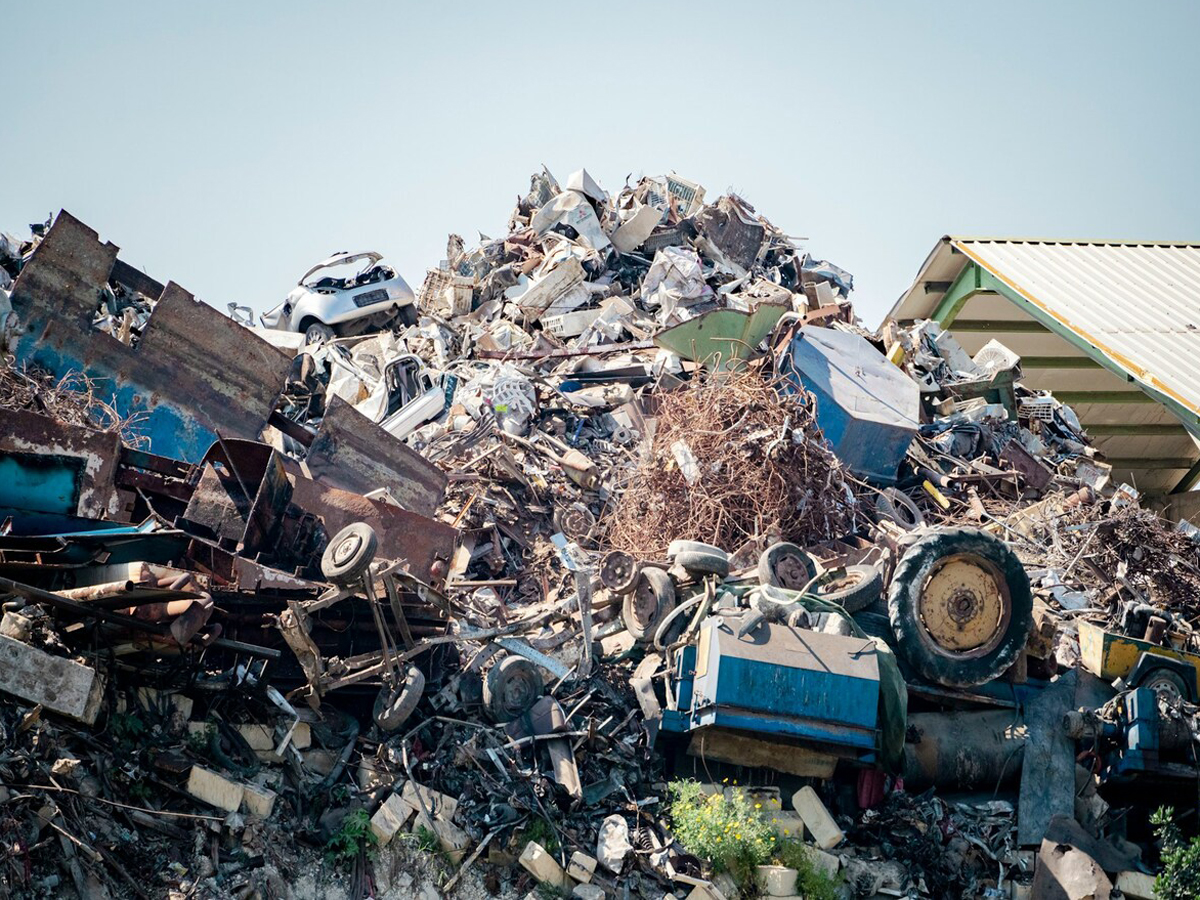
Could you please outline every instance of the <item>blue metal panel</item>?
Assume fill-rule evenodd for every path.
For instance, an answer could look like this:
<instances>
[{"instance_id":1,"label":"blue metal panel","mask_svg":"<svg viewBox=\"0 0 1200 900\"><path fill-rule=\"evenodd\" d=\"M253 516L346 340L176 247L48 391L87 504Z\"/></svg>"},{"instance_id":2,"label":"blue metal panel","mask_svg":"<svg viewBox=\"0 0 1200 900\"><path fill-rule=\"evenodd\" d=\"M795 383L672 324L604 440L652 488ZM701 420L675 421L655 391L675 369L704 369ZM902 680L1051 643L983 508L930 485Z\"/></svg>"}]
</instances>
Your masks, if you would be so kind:
<instances>
[{"instance_id":1,"label":"blue metal panel","mask_svg":"<svg viewBox=\"0 0 1200 900\"><path fill-rule=\"evenodd\" d=\"M919 426L920 393L917 384L860 335L811 326L801 328L780 359L781 370L794 388L802 386L816 397L817 422L838 457L858 475L880 483L895 483L897 470Z\"/></svg>"}]
</instances>

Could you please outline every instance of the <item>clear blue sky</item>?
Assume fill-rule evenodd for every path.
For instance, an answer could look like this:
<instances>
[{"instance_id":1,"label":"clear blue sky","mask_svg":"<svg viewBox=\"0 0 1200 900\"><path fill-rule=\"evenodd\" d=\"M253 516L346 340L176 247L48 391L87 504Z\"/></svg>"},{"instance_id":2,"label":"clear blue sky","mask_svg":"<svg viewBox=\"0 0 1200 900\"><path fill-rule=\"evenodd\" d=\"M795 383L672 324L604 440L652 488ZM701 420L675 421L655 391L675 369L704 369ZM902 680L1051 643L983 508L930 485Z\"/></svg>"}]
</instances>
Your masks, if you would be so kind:
<instances>
[{"instance_id":1,"label":"clear blue sky","mask_svg":"<svg viewBox=\"0 0 1200 900\"><path fill-rule=\"evenodd\" d=\"M278 302L307 266L335 250L378 249L415 285L443 256L447 232L499 234L530 173L544 163L561 179L583 165L610 191L632 174L676 171L705 185L712 196L733 188L788 233L807 236L809 250L853 272L859 313L873 325L912 279L933 244L944 233L1200 240L1200 4L1192 2L816 3L789 2L591 3L224 3L4 3L5 91L0 110L0 229L24 233L26 224L65 207L122 248L122 257L162 280L171 278L222 310L230 300L264 309Z\"/></svg>"}]
</instances>

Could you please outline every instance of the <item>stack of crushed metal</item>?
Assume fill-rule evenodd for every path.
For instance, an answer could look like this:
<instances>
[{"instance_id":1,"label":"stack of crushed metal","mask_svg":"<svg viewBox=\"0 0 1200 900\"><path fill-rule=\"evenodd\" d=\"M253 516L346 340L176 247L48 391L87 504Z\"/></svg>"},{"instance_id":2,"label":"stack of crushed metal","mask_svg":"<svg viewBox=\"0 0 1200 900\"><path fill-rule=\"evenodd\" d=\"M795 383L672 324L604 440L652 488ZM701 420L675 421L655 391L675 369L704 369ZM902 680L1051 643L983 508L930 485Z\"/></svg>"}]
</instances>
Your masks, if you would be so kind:
<instances>
[{"instance_id":1,"label":"stack of crushed metal","mask_svg":"<svg viewBox=\"0 0 1200 900\"><path fill-rule=\"evenodd\" d=\"M469 249L451 235L447 257L414 294L375 253L339 254L314 268L258 328L237 308L232 318L120 262L116 247L64 212L27 242L3 238L0 319L6 366L0 373L0 656L2 887L11 896L290 896L289 875L329 848L352 848L330 866L354 897L428 890L522 896L539 881L580 896L745 896L797 882L768 864L740 883L675 838L669 784L693 778L715 805L732 790L751 791L783 842L800 838L810 861L848 896L999 897L1139 890L1156 860L1147 822L1154 803L1195 778L1200 547L1194 530L1161 522L1110 476L1069 407L1022 387L1019 359L997 343L970 357L932 322L870 335L854 319L848 273L811 256L734 194L705 204L703 187L679 177L645 178L610 196L582 169L561 185L545 170L534 177L502 237ZM365 260L349 279L312 273Z\"/></svg>"}]
</instances>

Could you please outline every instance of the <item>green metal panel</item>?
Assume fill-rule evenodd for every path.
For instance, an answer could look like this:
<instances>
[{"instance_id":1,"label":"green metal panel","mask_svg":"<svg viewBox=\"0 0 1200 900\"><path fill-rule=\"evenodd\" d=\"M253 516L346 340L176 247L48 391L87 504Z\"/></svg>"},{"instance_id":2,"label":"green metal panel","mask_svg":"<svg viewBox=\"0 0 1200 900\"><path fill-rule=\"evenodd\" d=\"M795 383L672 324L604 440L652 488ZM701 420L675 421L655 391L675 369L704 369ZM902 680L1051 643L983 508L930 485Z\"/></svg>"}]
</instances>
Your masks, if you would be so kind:
<instances>
[{"instance_id":1,"label":"green metal panel","mask_svg":"<svg viewBox=\"0 0 1200 900\"><path fill-rule=\"evenodd\" d=\"M654 338L655 343L685 359L695 361L719 370L739 370L758 345L771 332L788 307L763 303L749 313L730 309L716 309L658 333Z\"/></svg>"},{"instance_id":2,"label":"green metal panel","mask_svg":"<svg viewBox=\"0 0 1200 900\"><path fill-rule=\"evenodd\" d=\"M967 333L1026 333L1039 334L1050 333L1050 329L1037 321L1011 320L957 320L950 326L953 331Z\"/></svg>"},{"instance_id":3,"label":"green metal panel","mask_svg":"<svg viewBox=\"0 0 1200 900\"><path fill-rule=\"evenodd\" d=\"M1082 357L1027 356L1022 356L1021 365L1023 370L1038 369L1099 369L1103 367L1092 358Z\"/></svg>"},{"instance_id":4,"label":"green metal panel","mask_svg":"<svg viewBox=\"0 0 1200 900\"><path fill-rule=\"evenodd\" d=\"M1139 391L1054 391L1054 397L1060 402L1073 406L1083 404L1125 405L1130 404L1137 405L1157 403L1155 399Z\"/></svg>"},{"instance_id":5,"label":"green metal panel","mask_svg":"<svg viewBox=\"0 0 1200 900\"><path fill-rule=\"evenodd\" d=\"M1101 423L1091 424L1084 422L1084 426L1089 434L1093 436L1165 437L1188 437L1188 432L1182 425L1174 424L1107 424Z\"/></svg>"},{"instance_id":6,"label":"green metal panel","mask_svg":"<svg viewBox=\"0 0 1200 900\"><path fill-rule=\"evenodd\" d=\"M956 279L943 297L931 318L944 328L948 328L971 297L980 291L979 273L981 267L970 261Z\"/></svg>"}]
</instances>

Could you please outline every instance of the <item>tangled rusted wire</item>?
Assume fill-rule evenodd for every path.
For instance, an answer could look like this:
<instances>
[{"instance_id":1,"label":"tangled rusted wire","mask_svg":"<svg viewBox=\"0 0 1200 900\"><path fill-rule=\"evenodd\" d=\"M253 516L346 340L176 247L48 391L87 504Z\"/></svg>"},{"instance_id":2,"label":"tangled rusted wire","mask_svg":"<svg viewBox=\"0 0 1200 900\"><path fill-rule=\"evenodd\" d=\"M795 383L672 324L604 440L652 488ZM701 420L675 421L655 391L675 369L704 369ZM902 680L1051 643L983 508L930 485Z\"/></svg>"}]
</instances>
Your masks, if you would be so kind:
<instances>
[{"instance_id":1,"label":"tangled rusted wire","mask_svg":"<svg viewBox=\"0 0 1200 900\"><path fill-rule=\"evenodd\" d=\"M846 471L825 442L816 422L810 398L783 392L757 372L696 377L680 390L658 393L657 423L651 446L615 499L608 519L607 544L642 558L661 558L672 539L691 539L713 544L732 552L747 542L772 534L806 545L850 532L857 505Z\"/></svg>"},{"instance_id":2,"label":"tangled rusted wire","mask_svg":"<svg viewBox=\"0 0 1200 900\"><path fill-rule=\"evenodd\" d=\"M138 414L123 416L109 403L98 396L95 382L85 374L72 371L59 378L35 368L16 367L11 357L3 357L0 363L0 410L29 411L49 416L61 422L107 432L117 432L128 446L138 448L148 444L148 438L138 432L136 426L142 415Z\"/></svg>"}]
</instances>

